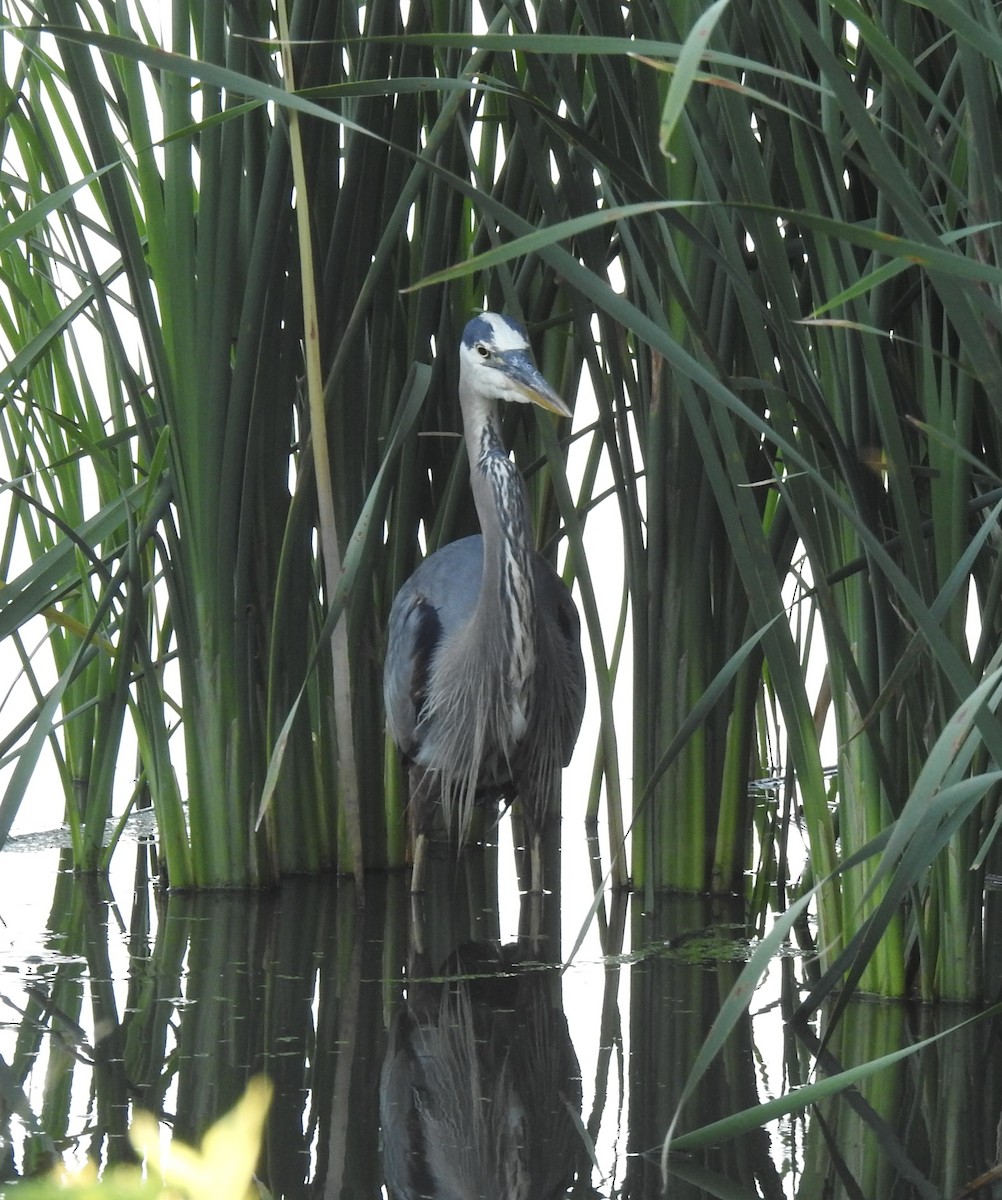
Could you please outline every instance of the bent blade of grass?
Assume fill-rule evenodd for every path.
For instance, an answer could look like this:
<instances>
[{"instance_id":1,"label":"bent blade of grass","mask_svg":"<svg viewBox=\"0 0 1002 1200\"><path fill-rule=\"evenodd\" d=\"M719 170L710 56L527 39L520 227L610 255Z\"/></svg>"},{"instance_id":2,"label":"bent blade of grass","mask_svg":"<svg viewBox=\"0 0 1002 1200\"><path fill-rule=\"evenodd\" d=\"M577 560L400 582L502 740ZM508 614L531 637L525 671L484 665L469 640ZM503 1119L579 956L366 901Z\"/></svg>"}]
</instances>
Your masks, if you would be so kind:
<instances>
[{"instance_id":1,"label":"bent blade of grass","mask_svg":"<svg viewBox=\"0 0 1002 1200\"><path fill-rule=\"evenodd\" d=\"M52 346L70 327L78 316L93 303L94 289L87 289L70 302L42 329L17 349L0 367L0 393L9 394L25 378L40 359L49 352ZM116 267L102 278L102 283L109 283L113 274L117 274L120 268Z\"/></svg>"},{"instance_id":2,"label":"bent blade of grass","mask_svg":"<svg viewBox=\"0 0 1002 1200\"><path fill-rule=\"evenodd\" d=\"M226 67L147 44L135 39L96 30L53 24L28 27L30 32L44 31L57 39L75 43L141 63L157 73L165 72L186 80L194 80L265 104L269 103L326 121L341 125L357 133L383 140L363 126L294 92ZM8 31L16 35L26 32L22 27L8 26Z\"/></svg>"},{"instance_id":3,"label":"bent blade of grass","mask_svg":"<svg viewBox=\"0 0 1002 1200\"><path fill-rule=\"evenodd\" d=\"M905 414L903 419L929 439L946 449L980 474L986 475L996 483L1002 483L1002 477L992 470L990 465L983 456L976 454L945 431L911 414ZM994 500L992 494L972 499L972 508L976 504L981 508Z\"/></svg>"},{"instance_id":4,"label":"bent blade of grass","mask_svg":"<svg viewBox=\"0 0 1002 1200\"><path fill-rule=\"evenodd\" d=\"M813 309L805 324L837 308L843 307L860 297L874 291L914 264L912 257L894 259L865 274L841 291ZM995 222L986 222L966 229L945 231L941 236L943 246L952 245L964 238L975 238L995 227ZM886 330L873 329L867 330L885 337L890 336ZM863 328L855 324L854 328Z\"/></svg>"},{"instance_id":5,"label":"bent blade of grass","mask_svg":"<svg viewBox=\"0 0 1002 1200\"><path fill-rule=\"evenodd\" d=\"M902 849L897 847L896 825L889 826L842 864L843 873L880 852L882 857L878 867L884 874L890 873L879 903L849 940L844 948L796 1008L795 1019L805 1020L839 989L828 1023L829 1035L847 1002L852 998L867 961L907 894L926 874L931 864L991 788L1002 779L1002 772L994 771L944 785L930 797L924 808L925 821ZM861 909L874 892L877 878L873 876L870 888L859 901ZM896 844L892 859L889 848L893 840Z\"/></svg>"},{"instance_id":6,"label":"bent blade of grass","mask_svg":"<svg viewBox=\"0 0 1002 1200\"><path fill-rule=\"evenodd\" d=\"M871 858L885 847L888 835L885 831L840 864L830 876L817 882L778 917L772 929L760 940L719 1011L690 1071L680 1096L662 1148L662 1169L672 1148L682 1148L674 1134L684 1103L695 1090L703 1076L749 1005L759 982L793 927L812 901L830 881L832 877L852 869Z\"/></svg>"},{"instance_id":7,"label":"bent blade of grass","mask_svg":"<svg viewBox=\"0 0 1002 1200\"><path fill-rule=\"evenodd\" d=\"M76 559L78 551L93 562L92 548L104 543L139 507L146 490L146 484L137 484L74 530L62 528L66 535L14 579L0 588L0 641L6 638L28 620L42 612L64 591L79 584Z\"/></svg>"},{"instance_id":8,"label":"bent blade of grass","mask_svg":"<svg viewBox=\"0 0 1002 1200\"><path fill-rule=\"evenodd\" d=\"M675 1132L684 1104L694 1092L713 1061L750 1005L758 983L777 954L797 920L801 917L822 885L817 884L800 897L779 917L770 931L759 942L722 1005L700 1048L679 1097L674 1114L663 1142L661 1159L662 1179L666 1178L668 1156L672 1148L682 1148Z\"/></svg>"},{"instance_id":9,"label":"bent blade of grass","mask_svg":"<svg viewBox=\"0 0 1002 1200\"><path fill-rule=\"evenodd\" d=\"M891 832L890 840L881 863L870 883L868 896L888 874L895 871L906 846L917 832L928 820L935 800L941 797L947 786L958 784L958 777L968 766L982 740L975 723L984 707L994 713L1002 699L1002 667L987 675L982 682L960 705L947 723L928 756L911 793Z\"/></svg>"},{"instance_id":10,"label":"bent blade of grass","mask_svg":"<svg viewBox=\"0 0 1002 1200\"><path fill-rule=\"evenodd\" d=\"M621 217L668 209L691 209L695 207L714 207L769 216L790 225L802 225L819 234L888 256L898 267L889 277L909 267L939 272L948 278L1002 288L1002 268L948 249L956 241L957 231L925 241L885 233L851 222L843 221L805 210L751 202L678 200L672 201L648 201L621 207ZM493 265L524 254L550 248L568 236L607 223L606 209L541 229L525 233L493 251L418 280L408 291L473 274L479 265ZM960 232L972 238L987 226L976 226ZM842 292L843 301L860 289ZM575 227L564 233L564 226Z\"/></svg>"},{"instance_id":11,"label":"bent blade of grass","mask_svg":"<svg viewBox=\"0 0 1002 1200\"><path fill-rule=\"evenodd\" d=\"M110 164L86 174L75 182L52 193L3 226L0 232L0 254L15 241L24 238L45 222L50 213L58 210L79 190L86 187L118 164Z\"/></svg>"},{"instance_id":12,"label":"bent blade of grass","mask_svg":"<svg viewBox=\"0 0 1002 1200\"><path fill-rule=\"evenodd\" d=\"M1002 500L995 506L955 563L949 575L929 609L930 618L935 622L942 621L953 604L959 599L970 582L975 562L995 528L1002 513ZM892 670L867 715L866 724L874 721L882 708L900 694L925 644L920 634L916 633ZM994 497L984 497L988 503ZM928 758L923 767L928 768Z\"/></svg>"},{"instance_id":13,"label":"bent blade of grass","mask_svg":"<svg viewBox=\"0 0 1002 1200\"><path fill-rule=\"evenodd\" d=\"M825 1045L851 999L874 952L897 915L906 896L927 874L932 864L993 786L1002 780L1002 772L994 771L944 787L935 797L928 810L928 828L922 827L921 836L915 835L893 866L893 872L878 905L855 932L843 951L797 1008L797 1018L807 1018L838 988L821 1045ZM893 829L885 831L863 849L885 848L878 869L884 868ZM860 902L860 909L874 893L876 884L872 884Z\"/></svg>"},{"instance_id":14,"label":"bent blade of grass","mask_svg":"<svg viewBox=\"0 0 1002 1200\"><path fill-rule=\"evenodd\" d=\"M423 277L401 291L403 295L428 287L464 278L536 252L541 249L611 223L614 224L633 217L671 209L688 209L705 206L707 202L695 200L671 200L667 201L648 201L602 209L547 226L465 259L449 267Z\"/></svg>"},{"instance_id":15,"label":"bent blade of grass","mask_svg":"<svg viewBox=\"0 0 1002 1200\"><path fill-rule=\"evenodd\" d=\"M945 23L960 37L964 38L980 54L987 55L998 66L1002 67L1002 38L999 34L998 27L978 18L968 9L952 0L916 0L918 6L926 9Z\"/></svg>"},{"instance_id":16,"label":"bent blade of grass","mask_svg":"<svg viewBox=\"0 0 1002 1200\"><path fill-rule=\"evenodd\" d=\"M32 779L44 745L52 733L64 694L79 673L86 647L81 647L82 654L76 655L49 692L37 713L30 735L19 753L17 762L0 803L0 849L2 849ZM71 819L70 825L75 843L79 835L79 822ZM68 819L74 816L71 805L67 813ZM74 844L74 852L79 848Z\"/></svg>"},{"instance_id":17,"label":"bent blade of grass","mask_svg":"<svg viewBox=\"0 0 1002 1200\"><path fill-rule=\"evenodd\" d=\"M707 44L714 28L731 0L717 0L699 18L685 39L678 57L676 68L669 87L662 113L659 140L660 151L674 162L674 156L667 150L674 131L682 115L701 62L707 53Z\"/></svg>"},{"instance_id":18,"label":"bent blade of grass","mask_svg":"<svg viewBox=\"0 0 1002 1200\"><path fill-rule=\"evenodd\" d=\"M978 1021L995 1016L1002 1011L1002 1004L998 1004L921 1041L789 1092L784 1095L674 1138L670 1149L690 1151L707 1147L749 1131L787 1114L801 1111L808 1106L835 1095ZM666 1180L668 1148L662 1153L662 1178Z\"/></svg>"},{"instance_id":19,"label":"bent blade of grass","mask_svg":"<svg viewBox=\"0 0 1002 1200\"><path fill-rule=\"evenodd\" d=\"M529 34L490 33L472 34L451 32L410 34L400 37L388 35L366 39L372 42L391 42L395 45L428 45L441 48L548 55L565 55L576 59L621 56L640 61L647 59L678 59L684 45L676 41L626 36L605 35L589 31L583 34L559 34L540 32ZM744 75L760 76L794 85L814 95L831 95L830 90L815 80L773 64L724 51L705 48L701 57L708 63L733 70L738 78Z\"/></svg>"}]
</instances>

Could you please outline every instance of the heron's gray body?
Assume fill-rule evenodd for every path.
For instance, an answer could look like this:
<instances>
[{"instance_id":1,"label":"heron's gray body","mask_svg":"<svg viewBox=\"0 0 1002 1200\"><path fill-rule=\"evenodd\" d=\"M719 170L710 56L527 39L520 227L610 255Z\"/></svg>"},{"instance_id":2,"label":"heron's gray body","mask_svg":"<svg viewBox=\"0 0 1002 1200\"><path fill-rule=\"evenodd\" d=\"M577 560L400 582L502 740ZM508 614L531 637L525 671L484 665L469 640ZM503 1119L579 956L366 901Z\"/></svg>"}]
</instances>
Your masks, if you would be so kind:
<instances>
[{"instance_id":1,"label":"heron's gray body","mask_svg":"<svg viewBox=\"0 0 1002 1200\"><path fill-rule=\"evenodd\" d=\"M422 769L441 772L444 762L455 764L450 773L454 788L473 789L479 795L505 796L528 776L539 780L538 817L544 824L548 801L557 785L556 774L570 759L583 712L584 672L580 648L580 624L577 610L565 585L551 565L534 551L529 559L533 602L531 644L526 663L534 668L527 676L499 666L483 675L457 668L473 643L495 638L503 645L511 632L475 621L475 612L483 581L483 538L475 535L447 545L424 561L398 595L391 613L389 639L406 657L404 670L386 678L385 693L389 730L409 761ZM550 663L561 695L542 695L533 678L536 662ZM428 703L436 691L436 676L456 677L461 686L447 704ZM529 727L554 751L539 761L535 740L523 737ZM483 719L456 720L457 716L478 714L483 709Z\"/></svg>"},{"instance_id":2,"label":"heron's gray body","mask_svg":"<svg viewBox=\"0 0 1002 1200\"><path fill-rule=\"evenodd\" d=\"M519 798L533 849L533 888L539 887L538 836L556 809L560 772L570 757L583 715L585 688L578 615L569 592L550 564L534 551L524 481L503 447L498 431L498 400L530 400L565 415L569 412L535 368L522 327L491 313L469 323L461 347L460 395L474 498L483 534L447 545L426 559L402 587L391 610L383 689L389 730L412 767L412 821L419 840L429 834L439 808L448 834L463 842L476 799Z\"/></svg>"}]
</instances>

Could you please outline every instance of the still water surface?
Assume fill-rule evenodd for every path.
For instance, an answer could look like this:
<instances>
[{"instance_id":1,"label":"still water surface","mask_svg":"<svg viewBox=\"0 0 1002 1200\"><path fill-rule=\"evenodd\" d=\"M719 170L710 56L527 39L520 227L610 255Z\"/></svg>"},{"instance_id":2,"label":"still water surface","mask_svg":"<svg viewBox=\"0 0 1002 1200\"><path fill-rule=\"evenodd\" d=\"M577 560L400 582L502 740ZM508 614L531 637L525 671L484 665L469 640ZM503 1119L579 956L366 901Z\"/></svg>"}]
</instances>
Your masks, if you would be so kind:
<instances>
[{"instance_id":1,"label":"still water surface","mask_svg":"<svg viewBox=\"0 0 1002 1200\"><path fill-rule=\"evenodd\" d=\"M55 1158L116 1162L131 1156L125 1133L134 1107L152 1110L175 1136L192 1142L239 1097L249 1077L264 1072L275 1084L260 1172L275 1197L484 1196L539 1200L566 1195L643 1198L661 1196L660 1145L697 1050L740 971L751 939L734 904L679 897L609 900L589 922L593 880L587 862L565 862L563 891L537 907L516 894L503 850L437 861L428 895L413 906L402 875L371 878L361 907L352 884L335 880L289 880L273 894L162 895L147 885L143 847L120 847L111 880L83 879L61 868L60 850L18 842L0 860L0 1183L40 1169ZM673 1161L668 1195L677 1198L951 1197L997 1161L1002 1079L998 1026L984 1020L942 1041L805 1117L784 1117L751 1134ZM685 1108L680 1129L695 1128L785 1093L808 1080L810 1029L795 1036L786 1019L796 1003L805 963L793 952L777 960L731 1041ZM862 1003L850 1007L827 1051L830 1069L875 1057L953 1024L966 1014ZM1002 1197L997 1182L970 1195Z\"/></svg>"}]
</instances>

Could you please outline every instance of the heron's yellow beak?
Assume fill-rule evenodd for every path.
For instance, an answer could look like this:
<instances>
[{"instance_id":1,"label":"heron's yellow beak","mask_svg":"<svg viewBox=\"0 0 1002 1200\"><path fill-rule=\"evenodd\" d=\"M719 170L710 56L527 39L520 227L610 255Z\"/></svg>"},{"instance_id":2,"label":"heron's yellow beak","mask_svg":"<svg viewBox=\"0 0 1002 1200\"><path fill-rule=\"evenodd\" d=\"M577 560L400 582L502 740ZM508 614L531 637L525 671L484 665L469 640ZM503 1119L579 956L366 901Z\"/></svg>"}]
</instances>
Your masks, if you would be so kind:
<instances>
[{"instance_id":1,"label":"heron's yellow beak","mask_svg":"<svg viewBox=\"0 0 1002 1200\"><path fill-rule=\"evenodd\" d=\"M499 356L503 362L502 368L509 379L524 396L526 400L561 417L570 418L573 413L544 377L529 355L522 351L506 351Z\"/></svg>"}]
</instances>

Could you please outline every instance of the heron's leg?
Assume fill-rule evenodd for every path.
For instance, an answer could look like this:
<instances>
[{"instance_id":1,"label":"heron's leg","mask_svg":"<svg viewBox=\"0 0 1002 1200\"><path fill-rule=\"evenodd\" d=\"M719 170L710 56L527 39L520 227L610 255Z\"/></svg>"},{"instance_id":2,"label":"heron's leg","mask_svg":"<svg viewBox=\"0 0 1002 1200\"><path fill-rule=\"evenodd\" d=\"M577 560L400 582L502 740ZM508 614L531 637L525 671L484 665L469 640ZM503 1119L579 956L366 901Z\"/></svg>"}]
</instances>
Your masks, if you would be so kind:
<instances>
[{"instance_id":1,"label":"heron's leg","mask_svg":"<svg viewBox=\"0 0 1002 1200\"><path fill-rule=\"evenodd\" d=\"M531 891L523 896L523 902L526 907L523 915L527 918L525 925L528 948L533 957L539 958L543 951L544 940L543 935L543 913L544 897L542 892Z\"/></svg>"},{"instance_id":2,"label":"heron's leg","mask_svg":"<svg viewBox=\"0 0 1002 1200\"><path fill-rule=\"evenodd\" d=\"M412 865L410 891L414 893L423 891L428 841L428 831L430 826L434 800L433 796L434 780L432 773L412 766L410 777L410 798L408 812L412 851Z\"/></svg>"},{"instance_id":3,"label":"heron's leg","mask_svg":"<svg viewBox=\"0 0 1002 1200\"><path fill-rule=\"evenodd\" d=\"M417 892L412 888L410 896L410 915L411 919L410 934L410 958L424 957L426 950L424 897L422 892Z\"/></svg>"},{"instance_id":4,"label":"heron's leg","mask_svg":"<svg viewBox=\"0 0 1002 1200\"><path fill-rule=\"evenodd\" d=\"M418 831L414 838L414 844L410 888L411 894L423 892L424 888L424 879L427 850L428 838L426 833Z\"/></svg>"},{"instance_id":5,"label":"heron's leg","mask_svg":"<svg viewBox=\"0 0 1002 1200\"><path fill-rule=\"evenodd\" d=\"M543 881L542 836L540 829L533 829L529 837L530 865L530 892L535 895L540 895L544 892Z\"/></svg>"},{"instance_id":6,"label":"heron's leg","mask_svg":"<svg viewBox=\"0 0 1002 1200\"><path fill-rule=\"evenodd\" d=\"M559 826L560 804L559 781L545 775L539 779L530 781L524 792L525 798L522 808L524 823L524 845L529 861L529 891L534 894L544 894L546 876L552 871L550 886L555 887L559 879Z\"/></svg>"}]
</instances>

